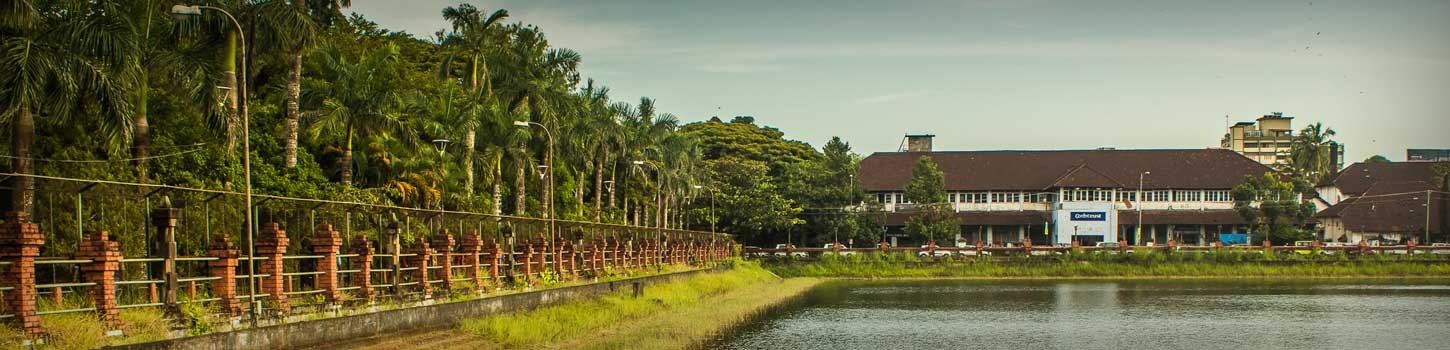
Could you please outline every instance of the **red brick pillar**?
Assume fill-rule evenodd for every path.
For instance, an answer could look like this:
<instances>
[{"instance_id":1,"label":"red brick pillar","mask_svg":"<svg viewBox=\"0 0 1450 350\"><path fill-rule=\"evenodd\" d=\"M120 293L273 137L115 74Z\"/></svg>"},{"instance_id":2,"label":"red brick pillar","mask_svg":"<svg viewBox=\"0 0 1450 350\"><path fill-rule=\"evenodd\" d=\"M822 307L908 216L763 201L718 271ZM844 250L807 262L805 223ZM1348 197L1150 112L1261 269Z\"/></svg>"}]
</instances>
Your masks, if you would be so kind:
<instances>
[{"instance_id":1,"label":"red brick pillar","mask_svg":"<svg viewBox=\"0 0 1450 350\"><path fill-rule=\"evenodd\" d=\"M432 243L441 258L441 271L440 275L444 291L450 293L454 291L452 279L452 274L453 248L455 241L450 232L444 228Z\"/></svg>"},{"instance_id":2,"label":"red brick pillar","mask_svg":"<svg viewBox=\"0 0 1450 350\"><path fill-rule=\"evenodd\" d=\"M34 260L39 254L39 248L44 242L37 225L28 221L28 214L23 212L7 212L5 218L5 223L0 226L0 260L11 262L0 277L0 284L14 288L3 293L6 309L14 315L5 321L22 330L29 336L40 336L44 331L36 307L35 269Z\"/></svg>"},{"instance_id":3,"label":"red brick pillar","mask_svg":"<svg viewBox=\"0 0 1450 350\"><path fill-rule=\"evenodd\" d=\"M550 258L546 253L550 250L543 241L537 241L531 245L536 246L534 251L538 255L534 257L535 264L536 262L535 272L541 273L549 268Z\"/></svg>"},{"instance_id":4,"label":"red brick pillar","mask_svg":"<svg viewBox=\"0 0 1450 350\"><path fill-rule=\"evenodd\" d=\"M211 276L218 278L211 283L212 295L219 299L217 304L223 313L229 316L241 316L244 308L236 296L236 269L238 265L239 251L236 246L232 243L227 235L222 235L208 247L209 255L217 259L208 262Z\"/></svg>"},{"instance_id":5,"label":"red brick pillar","mask_svg":"<svg viewBox=\"0 0 1450 350\"><path fill-rule=\"evenodd\" d=\"M115 284L116 274L120 269L122 255L119 247L119 243L111 240L107 231L92 231L85 234L84 238L79 244L75 258L93 261L81 266L83 281L95 283L96 285L89 287L89 295L93 302L100 320L110 329L118 329L122 326L116 301Z\"/></svg>"},{"instance_id":6,"label":"red brick pillar","mask_svg":"<svg viewBox=\"0 0 1450 350\"><path fill-rule=\"evenodd\" d=\"M564 253L567 269L571 278L578 276L578 268L576 260L577 252L577 247L573 241L568 241L564 246Z\"/></svg>"},{"instance_id":7,"label":"red brick pillar","mask_svg":"<svg viewBox=\"0 0 1450 350\"><path fill-rule=\"evenodd\" d=\"M429 265L430 257L434 252L425 238L420 237L417 246L412 249L410 253L416 254L409 259L413 266L417 267L415 274L417 281L424 298L432 298L432 287L429 281Z\"/></svg>"},{"instance_id":8,"label":"red brick pillar","mask_svg":"<svg viewBox=\"0 0 1450 350\"><path fill-rule=\"evenodd\" d=\"M535 253L533 244L529 244L525 243L525 250L523 253L523 273L528 285L531 286L534 284L533 275L533 258ZM513 277L517 279L517 276Z\"/></svg>"},{"instance_id":9,"label":"red brick pillar","mask_svg":"<svg viewBox=\"0 0 1450 350\"><path fill-rule=\"evenodd\" d=\"M322 256L316 264L319 273L316 277L317 288L324 291L323 295L329 303L337 303L342 300L337 277L338 265L337 256L341 251L341 246L343 241L339 232L335 230L331 224L325 224L318 227L311 240L312 249L314 253Z\"/></svg>"},{"instance_id":10,"label":"red brick pillar","mask_svg":"<svg viewBox=\"0 0 1450 350\"><path fill-rule=\"evenodd\" d=\"M495 289L502 289L503 287L501 281L500 270L499 272L500 264L504 261L502 254L501 245L495 241L490 244L490 276L493 282Z\"/></svg>"},{"instance_id":11,"label":"red brick pillar","mask_svg":"<svg viewBox=\"0 0 1450 350\"><path fill-rule=\"evenodd\" d=\"M460 252L464 254L463 259L463 263L470 266L467 271L467 275L470 280L475 285L475 292L484 291L481 275L480 257L483 247L483 241L476 230L461 236L460 248Z\"/></svg>"},{"instance_id":12,"label":"red brick pillar","mask_svg":"<svg viewBox=\"0 0 1450 350\"><path fill-rule=\"evenodd\" d=\"M371 263L375 254L375 250L370 241L363 236L359 235L354 241L352 248L352 252L357 255L351 259L351 265L358 271L354 276L353 282L358 288L357 297L364 300L371 301L375 296L373 291L371 279Z\"/></svg>"},{"instance_id":13,"label":"red brick pillar","mask_svg":"<svg viewBox=\"0 0 1450 350\"><path fill-rule=\"evenodd\" d=\"M268 298L277 310L284 312L288 311L290 307L285 291L284 263L283 259L289 243L285 230L280 229L279 223L263 223L255 244L258 257L264 257L268 260L262 261L260 273L269 275L260 281L261 285L259 291L264 294L268 294Z\"/></svg>"}]
</instances>

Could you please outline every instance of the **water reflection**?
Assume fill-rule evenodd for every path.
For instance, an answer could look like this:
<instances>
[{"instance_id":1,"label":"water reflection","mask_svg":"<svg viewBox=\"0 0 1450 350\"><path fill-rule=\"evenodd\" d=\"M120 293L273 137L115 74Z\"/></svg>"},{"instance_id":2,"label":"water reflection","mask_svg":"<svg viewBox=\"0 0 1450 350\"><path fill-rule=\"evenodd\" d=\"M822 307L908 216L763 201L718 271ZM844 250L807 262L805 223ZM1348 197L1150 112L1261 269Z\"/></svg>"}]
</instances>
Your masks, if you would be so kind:
<instances>
[{"instance_id":1,"label":"water reflection","mask_svg":"<svg viewBox=\"0 0 1450 350\"><path fill-rule=\"evenodd\" d=\"M1334 282L1243 282L1203 281L1095 282L876 281L831 283L812 292L802 306L743 328L716 347L724 349L803 348L815 349L994 348L1037 349L1206 348L1221 349L1260 348L1443 348L1450 337L1450 284L1369 284Z\"/></svg>"}]
</instances>

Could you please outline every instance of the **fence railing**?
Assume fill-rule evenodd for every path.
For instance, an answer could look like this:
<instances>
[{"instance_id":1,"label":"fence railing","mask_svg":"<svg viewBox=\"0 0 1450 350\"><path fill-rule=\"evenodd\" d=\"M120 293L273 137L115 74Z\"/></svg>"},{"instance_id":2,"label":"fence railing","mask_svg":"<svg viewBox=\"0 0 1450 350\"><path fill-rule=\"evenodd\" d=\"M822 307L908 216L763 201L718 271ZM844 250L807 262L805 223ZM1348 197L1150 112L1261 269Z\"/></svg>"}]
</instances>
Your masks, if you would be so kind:
<instances>
[{"instance_id":1,"label":"fence railing","mask_svg":"<svg viewBox=\"0 0 1450 350\"><path fill-rule=\"evenodd\" d=\"M1411 241L1404 245L1332 244L1322 244L1318 242L1308 245L1275 246L1271 245L1181 245L1171 242L1165 245L1139 246L1118 245L1109 246L1043 245L1004 246L980 245L963 247L941 246L916 247L890 246L880 246L869 248L823 248L805 247L769 248L745 247L741 253L747 257L788 256L817 256L833 254L912 253L926 257L1017 255L1040 256L1065 254L1070 252L1130 254L1138 252L1173 253L1195 253L1219 251L1228 252L1247 252L1285 254L1342 254L1353 256L1376 254L1399 255L1428 254L1450 254L1450 246L1443 245L1423 246Z\"/></svg>"},{"instance_id":2,"label":"fence railing","mask_svg":"<svg viewBox=\"0 0 1450 350\"><path fill-rule=\"evenodd\" d=\"M173 308L198 302L228 318L273 318L383 300L418 300L470 293L480 295L501 289L530 288L538 284L609 276L635 269L658 269L665 265L709 265L730 257L734 245L730 235L685 230L386 206L352 202L264 196L254 204L254 220L246 220L242 193L38 176L34 214L7 213L0 227L0 319L33 336L43 332L42 315L94 311L109 329L120 329L120 309L150 307ZM245 233L248 222L254 225L250 242Z\"/></svg>"}]
</instances>

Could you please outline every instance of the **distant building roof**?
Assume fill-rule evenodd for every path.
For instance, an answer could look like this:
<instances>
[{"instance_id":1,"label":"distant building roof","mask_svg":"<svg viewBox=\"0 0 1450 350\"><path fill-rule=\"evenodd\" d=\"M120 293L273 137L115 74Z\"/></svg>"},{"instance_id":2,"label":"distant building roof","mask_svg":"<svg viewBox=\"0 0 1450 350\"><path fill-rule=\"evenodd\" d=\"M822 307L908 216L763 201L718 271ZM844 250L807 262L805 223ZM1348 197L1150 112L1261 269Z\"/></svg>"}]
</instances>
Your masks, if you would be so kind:
<instances>
[{"instance_id":1,"label":"distant building roof","mask_svg":"<svg viewBox=\"0 0 1450 350\"><path fill-rule=\"evenodd\" d=\"M860 180L867 191L901 191L910 180L911 171L919 157L929 155L945 174L945 188L950 191L1016 190L1035 191L1069 187L1137 188L1140 172L1149 171L1143 184L1145 189L1230 189L1242 182L1245 176L1259 176L1273 170L1228 149L1193 149L1189 150L1070 150L1048 151L969 151L945 152L877 152L861 161Z\"/></svg>"},{"instance_id":2,"label":"distant building roof","mask_svg":"<svg viewBox=\"0 0 1450 350\"><path fill-rule=\"evenodd\" d=\"M1396 184L1405 192L1410 191L1420 191L1437 188L1432 182L1435 175L1433 167L1438 164L1450 164L1450 162L1394 162L1392 163L1354 163L1316 185L1321 187L1330 186L1336 186L1343 195L1355 196L1363 194L1377 183ZM1421 183L1420 187L1407 187L1414 183Z\"/></svg>"}]
</instances>

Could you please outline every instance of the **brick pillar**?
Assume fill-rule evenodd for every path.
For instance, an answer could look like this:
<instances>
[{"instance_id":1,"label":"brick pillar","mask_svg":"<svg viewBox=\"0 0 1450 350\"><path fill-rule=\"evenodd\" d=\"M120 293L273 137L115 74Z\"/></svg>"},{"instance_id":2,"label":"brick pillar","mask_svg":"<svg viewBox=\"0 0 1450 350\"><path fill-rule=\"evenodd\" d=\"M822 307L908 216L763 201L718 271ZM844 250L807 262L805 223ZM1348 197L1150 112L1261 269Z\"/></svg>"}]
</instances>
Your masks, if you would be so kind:
<instances>
[{"instance_id":1,"label":"brick pillar","mask_svg":"<svg viewBox=\"0 0 1450 350\"><path fill-rule=\"evenodd\" d=\"M523 261L522 265L524 269L523 273L528 285L531 286L534 284L532 273L533 265L534 248L532 244L525 244L525 251L523 252ZM513 277L517 279L517 276Z\"/></svg>"},{"instance_id":2,"label":"brick pillar","mask_svg":"<svg viewBox=\"0 0 1450 350\"><path fill-rule=\"evenodd\" d=\"M44 242L37 225L28 221L28 214L23 212L7 212L5 218L5 223L0 226L0 260L13 263L0 274L0 284L14 288L3 293L6 309L14 315L5 321L19 329L29 336L40 336L43 332L40 316L36 314L35 259L39 254L39 248Z\"/></svg>"},{"instance_id":3,"label":"brick pillar","mask_svg":"<svg viewBox=\"0 0 1450 350\"><path fill-rule=\"evenodd\" d=\"M219 299L217 304L223 313L229 316L240 316L243 312L243 308L236 296L236 269L238 265L239 251L236 246L232 243L227 235L222 235L208 247L209 255L218 259L208 262L211 276L218 278L211 283L212 295Z\"/></svg>"},{"instance_id":4,"label":"brick pillar","mask_svg":"<svg viewBox=\"0 0 1450 350\"><path fill-rule=\"evenodd\" d=\"M577 251L577 247L573 241L568 241L564 246L564 255L567 269L571 278L578 276L578 268L576 260Z\"/></svg>"},{"instance_id":5,"label":"brick pillar","mask_svg":"<svg viewBox=\"0 0 1450 350\"><path fill-rule=\"evenodd\" d=\"M483 291L481 272L481 262L480 255L483 249L483 241L476 230L461 236L460 248L460 252L464 254L463 263L471 266L467 271L467 275L470 280L474 284L476 291Z\"/></svg>"},{"instance_id":6,"label":"brick pillar","mask_svg":"<svg viewBox=\"0 0 1450 350\"><path fill-rule=\"evenodd\" d=\"M445 291L450 293L454 291L452 279L452 275L453 247L455 243L453 236L449 233L447 229L443 229L438 236L433 240L432 245L442 259L440 276L443 281L442 284Z\"/></svg>"},{"instance_id":7,"label":"brick pillar","mask_svg":"<svg viewBox=\"0 0 1450 350\"><path fill-rule=\"evenodd\" d=\"M533 250L538 255L533 259L537 265L534 270L537 272L541 273L548 268L549 258L546 254L548 247L541 241L537 241L530 246L535 248Z\"/></svg>"},{"instance_id":8,"label":"brick pillar","mask_svg":"<svg viewBox=\"0 0 1450 350\"><path fill-rule=\"evenodd\" d=\"M490 267L490 276L496 290L503 288L499 269L502 262L504 261L501 246L496 240L489 245Z\"/></svg>"},{"instance_id":9,"label":"brick pillar","mask_svg":"<svg viewBox=\"0 0 1450 350\"><path fill-rule=\"evenodd\" d=\"M424 298L431 298L433 289L429 281L429 265L430 255L434 253L425 237L419 237L417 246L411 249L411 253L417 254L411 257L410 261L414 266L418 268L415 273L415 277L419 285Z\"/></svg>"},{"instance_id":10,"label":"brick pillar","mask_svg":"<svg viewBox=\"0 0 1450 350\"><path fill-rule=\"evenodd\" d=\"M260 231L255 243L257 256L268 258L261 265L261 273L269 276L262 279L259 291L264 294L268 294L268 298L276 309L284 313L290 309L285 290L285 282L283 258L286 252L289 242L285 230L280 229L280 225L274 222L262 224Z\"/></svg>"},{"instance_id":11,"label":"brick pillar","mask_svg":"<svg viewBox=\"0 0 1450 350\"><path fill-rule=\"evenodd\" d=\"M375 295L373 291L371 280L371 263L375 254L375 250L370 241L365 237L360 235L355 240L352 246L353 253L357 255L352 258L351 265L358 271L355 275L353 281L358 287L357 292L360 299L371 301Z\"/></svg>"},{"instance_id":12,"label":"brick pillar","mask_svg":"<svg viewBox=\"0 0 1450 350\"><path fill-rule=\"evenodd\" d=\"M311 240L311 245L314 253L322 256L316 264L317 270L320 274L316 276L316 282L317 288L324 291L323 295L329 303L337 303L342 300L337 277L338 265L337 256L341 251L341 246L343 241L339 232L335 230L331 224L323 224L318 227Z\"/></svg>"},{"instance_id":13,"label":"brick pillar","mask_svg":"<svg viewBox=\"0 0 1450 350\"><path fill-rule=\"evenodd\" d=\"M79 243L76 259L87 259L93 262L81 265L82 279L87 282L92 282L97 285L89 287L89 295L93 302L100 320L110 329L118 329L122 326L116 301L115 285L116 275L120 268L122 257L118 242L112 241L107 231L92 231L86 233L83 241Z\"/></svg>"}]
</instances>

